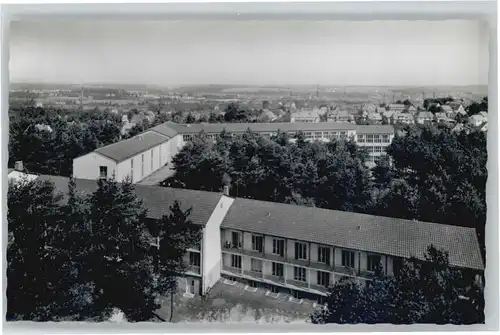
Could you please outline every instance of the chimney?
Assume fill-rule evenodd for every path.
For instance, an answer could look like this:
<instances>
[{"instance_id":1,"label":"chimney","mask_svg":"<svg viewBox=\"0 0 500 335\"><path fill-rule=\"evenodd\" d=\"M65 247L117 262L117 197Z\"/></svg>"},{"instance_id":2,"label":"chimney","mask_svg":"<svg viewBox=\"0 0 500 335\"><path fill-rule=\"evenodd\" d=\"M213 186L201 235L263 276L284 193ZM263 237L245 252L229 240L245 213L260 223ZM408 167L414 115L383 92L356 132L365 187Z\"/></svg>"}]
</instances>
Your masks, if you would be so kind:
<instances>
[{"instance_id":1,"label":"chimney","mask_svg":"<svg viewBox=\"0 0 500 335\"><path fill-rule=\"evenodd\" d=\"M229 196L229 186L225 185L223 189L223 193L225 196Z\"/></svg>"},{"instance_id":2,"label":"chimney","mask_svg":"<svg viewBox=\"0 0 500 335\"><path fill-rule=\"evenodd\" d=\"M20 172L24 171L23 162L21 161L16 161L15 163L15 167L14 167L16 171L20 171Z\"/></svg>"}]
</instances>

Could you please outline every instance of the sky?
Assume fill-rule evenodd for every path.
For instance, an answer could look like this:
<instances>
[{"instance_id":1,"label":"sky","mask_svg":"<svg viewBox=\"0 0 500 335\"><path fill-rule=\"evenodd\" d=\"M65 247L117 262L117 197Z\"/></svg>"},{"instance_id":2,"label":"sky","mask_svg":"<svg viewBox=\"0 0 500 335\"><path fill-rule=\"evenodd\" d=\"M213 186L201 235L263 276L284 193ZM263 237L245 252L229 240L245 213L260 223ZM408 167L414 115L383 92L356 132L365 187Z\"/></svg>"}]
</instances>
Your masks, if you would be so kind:
<instances>
[{"instance_id":1,"label":"sky","mask_svg":"<svg viewBox=\"0 0 500 335\"><path fill-rule=\"evenodd\" d=\"M10 78L13 83L65 83L72 84L101 83L165 85L241 84L254 85L350 85L371 86L486 85L488 80L488 27L476 21L225 21L47 21L14 21L10 28Z\"/></svg>"}]
</instances>

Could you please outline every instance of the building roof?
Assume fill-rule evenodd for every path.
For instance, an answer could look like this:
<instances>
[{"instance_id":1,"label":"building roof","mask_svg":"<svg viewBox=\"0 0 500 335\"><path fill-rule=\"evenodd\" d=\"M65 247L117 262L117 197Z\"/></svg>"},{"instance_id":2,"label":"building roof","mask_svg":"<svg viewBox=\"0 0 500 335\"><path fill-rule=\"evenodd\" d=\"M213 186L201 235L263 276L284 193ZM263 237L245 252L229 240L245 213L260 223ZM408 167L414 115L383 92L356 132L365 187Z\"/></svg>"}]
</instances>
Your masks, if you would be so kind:
<instances>
[{"instance_id":1,"label":"building roof","mask_svg":"<svg viewBox=\"0 0 500 335\"><path fill-rule=\"evenodd\" d=\"M451 106L447 105L442 105L441 107L444 112L451 112L454 110L452 110Z\"/></svg>"},{"instance_id":2,"label":"building roof","mask_svg":"<svg viewBox=\"0 0 500 335\"><path fill-rule=\"evenodd\" d=\"M417 117L422 118L432 118L435 116L430 112L422 111L418 113Z\"/></svg>"},{"instance_id":3,"label":"building roof","mask_svg":"<svg viewBox=\"0 0 500 335\"><path fill-rule=\"evenodd\" d=\"M403 104L389 104L389 108L392 109L404 109L407 107Z\"/></svg>"},{"instance_id":4,"label":"building roof","mask_svg":"<svg viewBox=\"0 0 500 335\"><path fill-rule=\"evenodd\" d=\"M219 193L184 189L167 188L165 187L138 185L134 185L136 195L142 199L144 206L148 209L147 217L151 219L161 219L162 216L170 213L169 208L175 200L179 201L183 210L192 208L190 219L196 224L205 225L216 207L221 197ZM39 180L47 180L53 182L57 190L65 195L68 195L68 186L69 178L58 176L40 175ZM84 194L90 194L97 190L97 181L93 180L75 179L76 190Z\"/></svg>"},{"instance_id":5,"label":"building roof","mask_svg":"<svg viewBox=\"0 0 500 335\"><path fill-rule=\"evenodd\" d=\"M309 207L236 198L223 221L221 227L274 236L305 241L333 246L406 258L414 256L422 260L429 245L449 251L450 264L454 266L483 270L484 268L475 230L470 228L376 216Z\"/></svg>"},{"instance_id":6,"label":"building roof","mask_svg":"<svg viewBox=\"0 0 500 335\"><path fill-rule=\"evenodd\" d=\"M358 134L394 134L394 127L391 125L356 125L356 130Z\"/></svg>"},{"instance_id":7,"label":"building roof","mask_svg":"<svg viewBox=\"0 0 500 335\"><path fill-rule=\"evenodd\" d=\"M129 139L124 140L97 149L94 151L106 157L110 158L119 163L127 159L157 146L169 140L169 137L151 131L147 131Z\"/></svg>"},{"instance_id":8,"label":"building roof","mask_svg":"<svg viewBox=\"0 0 500 335\"><path fill-rule=\"evenodd\" d=\"M163 124L180 134L195 134L201 132L202 130L206 133L219 133L225 130L232 133L243 133L249 129L255 132L276 132L280 130L284 132L304 130L302 131L343 130L355 130L357 125L351 124L325 122L320 122L318 123L230 123L224 124L220 123L206 124L177 124L173 123Z\"/></svg>"}]
</instances>

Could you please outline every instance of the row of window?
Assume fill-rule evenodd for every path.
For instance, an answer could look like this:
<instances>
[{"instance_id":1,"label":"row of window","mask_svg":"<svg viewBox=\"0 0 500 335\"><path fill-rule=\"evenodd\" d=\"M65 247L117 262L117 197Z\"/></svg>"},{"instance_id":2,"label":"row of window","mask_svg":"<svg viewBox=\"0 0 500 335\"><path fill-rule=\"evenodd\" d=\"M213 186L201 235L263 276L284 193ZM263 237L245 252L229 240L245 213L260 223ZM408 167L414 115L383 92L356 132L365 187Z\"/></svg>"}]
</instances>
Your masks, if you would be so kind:
<instances>
[{"instance_id":1,"label":"row of window","mask_svg":"<svg viewBox=\"0 0 500 335\"><path fill-rule=\"evenodd\" d=\"M390 143L390 139L389 135L378 135L372 134L368 135L358 134L357 137L357 142L362 143Z\"/></svg>"},{"instance_id":2,"label":"row of window","mask_svg":"<svg viewBox=\"0 0 500 335\"><path fill-rule=\"evenodd\" d=\"M364 148L366 149L368 153L381 153L386 152L387 147L385 146L366 146L362 148Z\"/></svg>"},{"instance_id":3,"label":"row of window","mask_svg":"<svg viewBox=\"0 0 500 335\"><path fill-rule=\"evenodd\" d=\"M317 285L328 287L331 282L331 273L322 271L317 271L317 276L316 281ZM303 267L294 266L293 280L303 282L307 282L307 269ZM276 277L283 278L284 276L284 265L281 263L272 262L272 275ZM251 271L259 273L263 273L262 272L263 265L262 260L255 259L251 259ZM241 264L242 260L241 256L237 255L232 255L231 262L231 266L234 268L241 269Z\"/></svg>"},{"instance_id":4,"label":"row of window","mask_svg":"<svg viewBox=\"0 0 500 335\"><path fill-rule=\"evenodd\" d=\"M332 248L325 246L318 246L317 251L317 262L332 266L331 258ZM308 243L300 242L295 242L294 247L294 258L297 260L306 260L310 259L308 252ZM341 263L343 267L350 268L355 268L354 259L354 251L342 250L342 254ZM285 251L285 239L273 238L272 254L284 257ZM262 253L264 252L264 237L261 235L252 235L252 250ZM376 255L368 255L368 271L374 271L373 264L380 264L380 256ZM232 232L232 245L241 248L241 233L237 232Z\"/></svg>"},{"instance_id":5,"label":"row of window","mask_svg":"<svg viewBox=\"0 0 500 335\"><path fill-rule=\"evenodd\" d=\"M305 138L308 139L329 139L333 138L336 139L343 138L347 138L348 134L344 131L340 132L332 131L322 131L324 132L318 131L320 132L304 132ZM213 140L217 140L221 134L206 134L205 136L209 139ZM276 132L272 132L268 133L260 133L263 137L268 139L277 134ZM183 134L183 141L190 141L195 136L192 134ZM297 132L287 132L288 136L292 137L296 137ZM233 137L242 136L240 135L232 134Z\"/></svg>"}]
</instances>

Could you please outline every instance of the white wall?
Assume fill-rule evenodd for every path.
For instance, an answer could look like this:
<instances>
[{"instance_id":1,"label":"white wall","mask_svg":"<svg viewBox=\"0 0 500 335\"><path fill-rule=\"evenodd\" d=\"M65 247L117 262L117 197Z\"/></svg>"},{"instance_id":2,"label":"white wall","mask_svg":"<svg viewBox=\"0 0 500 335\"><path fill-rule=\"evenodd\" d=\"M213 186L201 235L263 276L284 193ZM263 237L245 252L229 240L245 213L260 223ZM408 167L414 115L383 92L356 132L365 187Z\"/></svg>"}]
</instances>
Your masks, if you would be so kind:
<instances>
[{"instance_id":1,"label":"white wall","mask_svg":"<svg viewBox=\"0 0 500 335\"><path fill-rule=\"evenodd\" d=\"M95 180L99 179L99 166L107 166L108 170L108 177L112 176L113 172L118 173L117 169L117 165L115 161L100 154L95 152L91 152L91 153L78 157L73 160L73 177L75 178Z\"/></svg>"},{"instance_id":2,"label":"white wall","mask_svg":"<svg viewBox=\"0 0 500 335\"><path fill-rule=\"evenodd\" d=\"M221 231L220 226L230 207L234 201L233 199L222 195L216 207L212 213L203 230L202 241L202 271L203 281L202 294L205 294L209 288L213 286L220 278L221 268Z\"/></svg>"}]
</instances>

